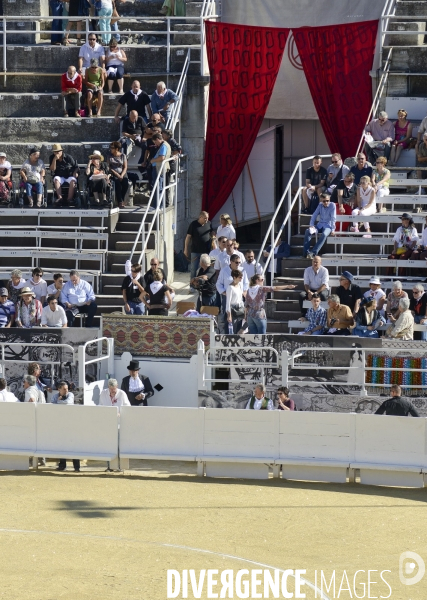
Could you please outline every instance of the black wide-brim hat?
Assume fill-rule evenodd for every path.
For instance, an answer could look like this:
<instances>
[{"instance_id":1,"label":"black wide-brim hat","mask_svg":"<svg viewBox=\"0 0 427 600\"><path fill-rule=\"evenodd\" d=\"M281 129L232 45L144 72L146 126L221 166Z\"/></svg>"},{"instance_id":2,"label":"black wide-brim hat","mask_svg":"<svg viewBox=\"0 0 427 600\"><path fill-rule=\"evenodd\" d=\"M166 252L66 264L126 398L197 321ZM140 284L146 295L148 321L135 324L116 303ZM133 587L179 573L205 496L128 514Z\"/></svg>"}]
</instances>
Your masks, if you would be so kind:
<instances>
[{"instance_id":1,"label":"black wide-brim hat","mask_svg":"<svg viewBox=\"0 0 427 600\"><path fill-rule=\"evenodd\" d=\"M139 362L137 361L132 360L128 366L127 369L130 370L138 370L140 369L139 364Z\"/></svg>"}]
</instances>

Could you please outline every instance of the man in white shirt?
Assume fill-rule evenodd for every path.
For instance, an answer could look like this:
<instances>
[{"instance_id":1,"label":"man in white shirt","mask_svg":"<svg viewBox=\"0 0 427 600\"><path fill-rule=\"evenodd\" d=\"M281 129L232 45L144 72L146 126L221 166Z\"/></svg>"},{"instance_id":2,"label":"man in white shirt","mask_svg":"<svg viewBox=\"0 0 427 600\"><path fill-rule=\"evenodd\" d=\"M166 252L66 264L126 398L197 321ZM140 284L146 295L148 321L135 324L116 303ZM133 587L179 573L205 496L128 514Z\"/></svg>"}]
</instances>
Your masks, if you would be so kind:
<instances>
[{"instance_id":1,"label":"man in white shirt","mask_svg":"<svg viewBox=\"0 0 427 600\"><path fill-rule=\"evenodd\" d=\"M249 286L249 282L246 273L243 269L240 258L236 253L231 256L230 264L223 267L220 271L216 285L217 290L221 296L223 312L225 312L226 292L228 286L232 283L233 279L231 275L231 272L233 269L238 270L243 272L243 277L242 284L244 293L248 290Z\"/></svg>"},{"instance_id":2,"label":"man in white shirt","mask_svg":"<svg viewBox=\"0 0 427 600\"><path fill-rule=\"evenodd\" d=\"M102 391L100 395L99 401L99 405L106 406L115 406L120 408L122 406L131 406L127 396L125 392L119 389L118 388L118 380L111 378L108 381L108 388Z\"/></svg>"},{"instance_id":3,"label":"man in white shirt","mask_svg":"<svg viewBox=\"0 0 427 600\"><path fill-rule=\"evenodd\" d=\"M274 405L273 401L265 396L265 386L262 384L255 385L254 394L249 400L246 406L246 409L265 410L274 410Z\"/></svg>"},{"instance_id":4,"label":"man in white shirt","mask_svg":"<svg viewBox=\"0 0 427 600\"><path fill-rule=\"evenodd\" d=\"M235 240L227 239L226 245L225 252L221 253L220 258L219 256L220 262L220 266L221 270L224 266L230 265L231 257L234 255L238 255L242 264L246 261L242 253L235 249Z\"/></svg>"},{"instance_id":5,"label":"man in white shirt","mask_svg":"<svg viewBox=\"0 0 427 600\"><path fill-rule=\"evenodd\" d=\"M19 402L18 398L11 392L10 393L7 389L7 383L5 379L4 378L0 378L0 402Z\"/></svg>"},{"instance_id":6,"label":"man in white shirt","mask_svg":"<svg viewBox=\"0 0 427 600\"><path fill-rule=\"evenodd\" d=\"M244 270L249 280L255 275L262 275L264 271L263 266L255 261L255 254L253 250L247 250L245 253L245 260L247 261L242 264Z\"/></svg>"},{"instance_id":7,"label":"man in white shirt","mask_svg":"<svg viewBox=\"0 0 427 600\"><path fill-rule=\"evenodd\" d=\"M303 308L303 303L306 299L311 300L313 293L317 292L322 301L326 301L329 295L329 273L327 269L321 265L321 256L314 256L312 260L312 267L307 267L304 271L304 287L305 291L301 292L299 298L299 302L302 316L305 317L307 310Z\"/></svg>"},{"instance_id":8,"label":"man in white shirt","mask_svg":"<svg viewBox=\"0 0 427 600\"><path fill-rule=\"evenodd\" d=\"M42 311L41 324L42 327L56 327L67 328L67 318L64 309L58 305L58 300L53 295L48 297L48 305L44 307Z\"/></svg>"},{"instance_id":9,"label":"man in white shirt","mask_svg":"<svg viewBox=\"0 0 427 600\"><path fill-rule=\"evenodd\" d=\"M79 52L78 65L78 72L84 77L86 69L90 67L90 63L91 59L97 59L100 67L104 68L105 58L105 52L103 46L96 41L96 34L94 33L89 34L88 42L82 45Z\"/></svg>"},{"instance_id":10,"label":"man in white shirt","mask_svg":"<svg viewBox=\"0 0 427 600\"><path fill-rule=\"evenodd\" d=\"M46 403L45 397L42 391L37 388L36 385L37 381L35 376L30 375L24 375L24 385L25 393L24 402Z\"/></svg>"},{"instance_id":11,"label":"man in white shirt","mask_svg":"<svg viewBox=\"0 0 427 600\"><path fill-rule=\"evenodd\" d=\"M226 253L227 239L225 236L220 236L217 240L217 248L212 250L209 255L211 259L214 263L215 270L219 271L221 268L221 257Z\"/></svg>"}]
</instances>

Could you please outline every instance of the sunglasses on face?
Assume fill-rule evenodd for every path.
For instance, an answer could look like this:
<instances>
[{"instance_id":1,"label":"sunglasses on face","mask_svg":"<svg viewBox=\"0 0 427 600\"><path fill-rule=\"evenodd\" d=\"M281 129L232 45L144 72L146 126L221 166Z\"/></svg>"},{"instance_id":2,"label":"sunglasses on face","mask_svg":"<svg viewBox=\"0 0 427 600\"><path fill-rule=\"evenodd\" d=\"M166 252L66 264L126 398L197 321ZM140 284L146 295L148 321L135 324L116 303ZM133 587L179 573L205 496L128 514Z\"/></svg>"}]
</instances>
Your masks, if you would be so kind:
<instances>
[{"instance_id":1,"label":"sunglasses on face","mask_svg":"<svg viewBox=\"0 0 427 600\"><path fill-rule=\"evenodd\" d=\"M332 164L338 164L339 161L332 161Z\"/></svg>"}]
</instances>

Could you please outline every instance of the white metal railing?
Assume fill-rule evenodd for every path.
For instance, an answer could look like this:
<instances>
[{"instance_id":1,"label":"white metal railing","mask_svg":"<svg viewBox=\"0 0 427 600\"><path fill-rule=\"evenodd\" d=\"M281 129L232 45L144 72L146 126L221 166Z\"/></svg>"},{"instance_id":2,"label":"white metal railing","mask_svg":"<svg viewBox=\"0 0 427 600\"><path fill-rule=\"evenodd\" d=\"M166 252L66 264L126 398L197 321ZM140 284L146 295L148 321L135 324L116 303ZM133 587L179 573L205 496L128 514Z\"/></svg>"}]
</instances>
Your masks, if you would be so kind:
<instances>
[{"instance_id":1,"label":"white metal railing","mask_svg":"<svg viewBox=\"0 0 427 600\"><path fill-rule=\"evenodd\" d=\"M386 34L389 22L389 19L395 15L397 4L397 0L386 0L384 6L380 19L379 46L380 57L382 56L382 52Z\"/></svg>"},{"instance_id":2,"label":"white metal railing","mask_svg":"<svg viewBox=\"0 0 427 600\"><path fill-rule=\"evenodd\" d=\"M78 346L77 353L78 366L79 384L79 388L83 390L83 404L85 404L85 398L86 366L92 364L99 363L103 361L108 361L108 373L114 373L114 338L101 337L94 340L90 340L83 345ZM87 360L86 355L87 347L95 344L98 344L97 353L99 355L92 359ZM107 353L103 354L103 348L105 344L107 348Z\"/></svg>"},{"instance_id":3,"label":"white metal railing","mask_svg":"<svg viewBox=\"0 0 427 600\"><path fill-rule=\"evenodd\" d=\"M172 105L168 119L166 123L166 129L170 129L174 135L177 124L180 123L180 117L182 108L184 91L186 83L189 68L191 61L191 50L189 47L178 84L175 92L178 96L178 100L172 104ZM179 127L178 140L179 144L181 140L181 127Z\"/></svg>"}]
</instances>

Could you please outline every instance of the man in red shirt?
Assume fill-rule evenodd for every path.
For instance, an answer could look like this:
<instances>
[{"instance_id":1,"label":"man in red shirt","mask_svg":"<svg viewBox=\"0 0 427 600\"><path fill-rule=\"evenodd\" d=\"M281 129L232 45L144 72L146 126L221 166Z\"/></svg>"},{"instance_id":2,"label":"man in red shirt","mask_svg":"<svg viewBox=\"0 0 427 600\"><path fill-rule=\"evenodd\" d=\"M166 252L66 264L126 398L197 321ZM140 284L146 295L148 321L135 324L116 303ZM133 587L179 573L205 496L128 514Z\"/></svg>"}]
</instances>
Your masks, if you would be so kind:
<instances>
[{"instance_id":1,"label":"man in red shirt","mask_svg":"<svg viewBox=\"0 0 427 600\"><path fill-rule=\"evenodd\" d=\"M76 72L76 67L72 66L69 66L67 72L62 75L61 80L61 91L63 98L63 103L64 117L68 117L70 109L74 110L75 117L80 117L80 106L82 87L82 79L80 74Z\"/></svg>"}]
</instances>

